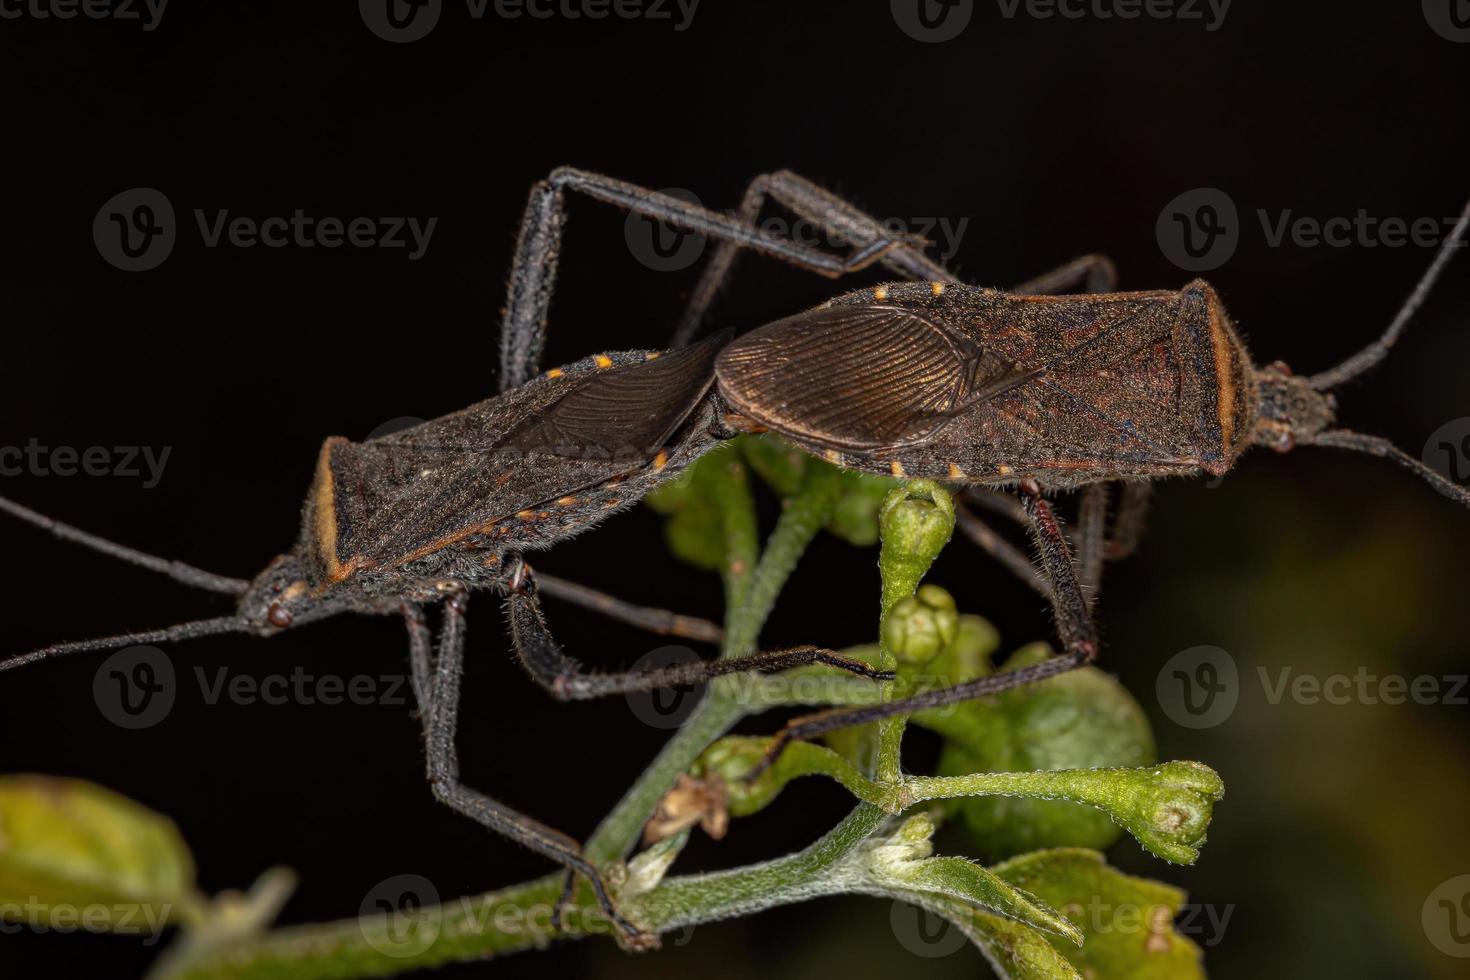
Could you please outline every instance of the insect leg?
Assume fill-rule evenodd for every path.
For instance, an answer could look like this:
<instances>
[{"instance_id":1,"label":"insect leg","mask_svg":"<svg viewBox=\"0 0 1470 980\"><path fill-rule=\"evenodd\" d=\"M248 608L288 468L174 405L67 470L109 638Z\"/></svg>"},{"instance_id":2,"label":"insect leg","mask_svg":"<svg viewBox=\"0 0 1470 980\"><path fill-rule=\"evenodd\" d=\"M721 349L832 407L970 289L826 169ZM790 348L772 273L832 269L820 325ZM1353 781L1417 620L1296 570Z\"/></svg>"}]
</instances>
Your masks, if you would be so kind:
<instances>
[{"instance_id":1,"label":"insect leg","mask_svg":"<svg viewBox=\"0 0 1470 980\"><path fill-rule=\"evenodd\" d=\"M1105 558L1110 561L1127 557L1132 554L1141 539L1153 485L1144 481L1129 481L1124 483L1118 509L1114 519L1110 537L1105 546Z\"/></svg>"},{"instance_id":2,"label":"insect leg","mask_svg":"<svg viewBox=\"0 0 1470 980\"><path fill-rule=\"evenodd\" d=\"M756 176L747 187L737 214L742 223L754 228L768 197L817 227L824 236L842 241L859 250L893 237L893 233L876 219L851 203L797 174L784 170ZM723 241L705 267L671 343L673 347L685 346L696 337L709 307L727 282L741 246L737 242ZM953 274L923 254L921 243L900 240L880 260L884 266L905 278L949 282L957 281Z\"/></svg>"},{"instance_id":3,"label":"insect leg","mask_svg":"<svg viewBox=\"0 0 1470 980\"><path fill-rule=\"evenodd\" d=\"M984 550L1037 592L1044 596L1050 595L1046 582L1026 554L1000 536L968 508L956 500L955 513L957 523L962 533L972 542Z\"/></svg>"},{"instance_id":4,"label":"insect leg","mask_svg":"<svg viewBox=\"0 0 1470 980\"><path fill-rule=\"evenodd\" d=\"M821 647L808 646L756 653L736 659L691 662L660 668L614 673L591 673L578 661L565 654L548 629L536 593L535 579L523 563L511 582L508 609L513 643L519 658L533 679L559 700L583 700L616 694L698 684L726 674L753 671L776 671L814 664L830 666L877 680L891 679L892 674Z\"/></svg>"},{"instance_id":5,"label":"insect leg","mask_svg":"<svg viewBox=\"0 0 1470 980\"><path fill-rule=\"evenodd\" d=\"M1116 291L1118 279L1116 266L1106 255L1090 254L1075 259L1064 265L1025 282L1013 288L1013 292L1027 294L1057 294L1082 286L1081 293L1103 293Z\"/></svg>"},{"instance_id":6,"label":"insect leg","mask_svg":"<svg viewBox=\"0 0 1470 980\"><path fill-rule=\"evenodd\" d=\"M706 619L680 614L664 609L637 605L585 586L541 572L537 574L537 584L542 592L553 597L587 608L653 633L717 644L723 640L723 630L719 625Z\"/></svg>"},{"instance_id":7,"label":"insect leg","mask_svg":"<svg viewBox=\"0 0 1470 980\"><path fill-rule=\"evenodd\" d=\"M1090 600L1095 601L1099 588L1105 554L1105 536L1110 486L1106 483L1096 483L1086 487L1082 494L1075 540L1077 555L1077 575L1083 592Z\"/></svg>"},{"instance_id":8,"label":"insect leg","mask_svg":"<svg viewBox=\"0 0 1470 980\"><path fill-rule=\"evenodd\" d=\"M998 693L1052 677L1091 663L1097 656L1097 638L1088 603L1077 578L1069 546L1058 521L1035 481L1025 480L1018 488L1030 519L1032 533L1050 589L1050 594L1063 653L1021 669L992 675L896 701L850 709L839 709L795 719L776 735L762 762L744 778L753 779L770 766L792 740L810 738L835 730Z\"/></svg>"},{"instance_id":9,"label":"insect leg","mask_svg":"<svg viewBox=\"0 0 1470 980\"><path fill-rule=\"evenodd\" d=\"M583 856L580 844L571 838L460 783L455 738L461 689L465 635L465 597L463 593L450 596L445 603L436 663L428 664L429 650L412 618L408 616L414 677L430 677L431 689L428 701L419 703L424 722L428 756L427 775L436 798L457 812L589 879L600 905L631 946L647 948L657 940L623 918L615 909L597 868Z\"/></svg>"},{"instance_id":10,"label":"insect leg","mask_svg":"<svg viewBox=\"0 0 1470 980\"><path fill-rule=\"evenodd\" d=\"M418 604L405 602L400 608L409 634L411 681L417 705L427 734L429 718L426 706L433 702L433 676L432 635L426 623L422 607Z\"/></svg>"},{"instance_id":11,"label":"insect leg","mask_svg":"<svg viewBox=\"0 0 1470 980\"><path fill-rule=\"evenodd\" d=\"M531 189L515 250L501 338L501 391L526 383L537 371L544 345L548 310L554 286L565 216L565 194L568 190L718 241L732 243L834 279L872 265L902 243L894 236L875 240L845 256L803 245L756 229L739 220L670 195L594 173L568 168L559 168Z\"/></svg>"}]
</instances>

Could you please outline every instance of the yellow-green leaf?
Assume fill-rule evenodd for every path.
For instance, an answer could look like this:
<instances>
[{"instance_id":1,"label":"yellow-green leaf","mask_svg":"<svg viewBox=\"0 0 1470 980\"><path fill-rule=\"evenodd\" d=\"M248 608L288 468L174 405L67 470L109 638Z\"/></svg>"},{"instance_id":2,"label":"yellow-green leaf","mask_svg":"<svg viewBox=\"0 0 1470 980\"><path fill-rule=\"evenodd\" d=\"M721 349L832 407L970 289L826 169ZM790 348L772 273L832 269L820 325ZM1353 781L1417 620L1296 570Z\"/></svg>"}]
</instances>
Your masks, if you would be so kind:
<instances>
[{"instance_id":1,"label":"yellow-green leaf","mask_svg":"<svg viewBox=\"0 0 1470 980\"><path fill-rule=\"evenodd\" d=\"M85 928L89 930L151 935L166 925L199 920L204 902L195 889L193 860L173 822L111 791L81 780L32 775L0 776L0 916L59 929Z\"/></svg>"}]
</instances>

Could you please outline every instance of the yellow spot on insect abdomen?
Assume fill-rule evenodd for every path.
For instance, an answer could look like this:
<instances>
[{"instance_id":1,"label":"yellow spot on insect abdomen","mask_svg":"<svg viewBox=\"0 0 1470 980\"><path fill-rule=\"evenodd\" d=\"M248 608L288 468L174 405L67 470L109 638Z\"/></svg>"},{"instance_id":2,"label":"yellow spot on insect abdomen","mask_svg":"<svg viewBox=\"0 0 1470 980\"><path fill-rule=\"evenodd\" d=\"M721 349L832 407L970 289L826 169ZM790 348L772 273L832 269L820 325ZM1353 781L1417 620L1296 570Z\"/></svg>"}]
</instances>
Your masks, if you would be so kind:
<instances>
[{"instance_id":1,"label":"yellow spot on insect abdomen","mask_svg":"<svg viewBox=\"0 0 1470 980\"><path fill-rule=\"evenodd\" d=\"M890 471L893 477L897 478L901 478L905 476L905 471L902 465L899 461L895 460L890 463Z\"/></svg>"},{"instance_id":2,"label":"yellow spot on insect abdomen","mask_svg":"<svg viewBox=\"0 0 1470 980\"><path fill-rule=\"evenodd\" d=\"M612 359L605 354L599 354L594 356L594 362L599 369L606 369L613 365Z\"/></svg>"},{"instance_id":3,"label":"yellow spot on insect abdomen","mask_svg":"<svg viewBox=\"0 0 1470 980\"><path fill-rule=\"evenodd\" d=\"M561 368L554 368L547 371L545 377L549 379L553 379L561 377L564 373Z\"/></svg>"},{"instance_id":4,"label":"yellow spot on insect abdomen","mask_svg":"<svg viewBox=\"0 0 1470 980\"><path fill-rule=\"evenodd\" d=\"M885 301L888 297L888 290L884 287L881 286L874 289L873 294L874 299L878 301Z\"/></svg>"},{"instance_id":5,"label":"yellow spot on insect abdomen","mask_svg":"<svg viewBox=\"0 0 1470 980\"><path fill-rule=\"evenodd\" d=\"M657 471L661 470L667 466L668 460L668 456L667 452L662 450L657 453L652 462L653 468Z\"/></svg>"},{"instance_id":6,"label":"yellow spot on insect abdomen","mask_svg":"<svg viewBox=\"0 0 1470 980\"><path fill-rule=\"evenodd\" d=\"M955 463L948 463L948 475L951 480L962 480L966 479L966 475L962 469Z\"/></svg>"},{"instance_id":7,"label":"yellow spot on insect abdomen","mask_svg":"<svg viewBox=\"0 0 1470 980\"><path fill-rule=\"evenodd\" d=\"M931 285L931 291L932 295L937 297L942 295L945 290L945 285L940 282L933 282Z\"/></svg>"}]
</instances>

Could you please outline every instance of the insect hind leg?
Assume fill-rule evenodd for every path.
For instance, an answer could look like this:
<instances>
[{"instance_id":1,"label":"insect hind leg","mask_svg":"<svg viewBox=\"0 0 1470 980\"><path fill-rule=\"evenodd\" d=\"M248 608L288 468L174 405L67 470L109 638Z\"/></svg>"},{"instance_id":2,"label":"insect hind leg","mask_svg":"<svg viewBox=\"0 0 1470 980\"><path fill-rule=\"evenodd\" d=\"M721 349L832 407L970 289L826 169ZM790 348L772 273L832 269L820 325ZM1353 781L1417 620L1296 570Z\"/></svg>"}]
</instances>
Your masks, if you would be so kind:
<instances>
[{"instance_id":1,"label":"insect hind leg","mask_svg":"<svg viewBox=\"0 0 1470 980\"><path fill-rule=\"evenodd\" d=\"M483 826L561 864L571 872L582 875L591 883L601 909L619 930L623 944L635 950L656 947L658 938L625 919L614 905L599 870L584 856L577 841L461 783L455 745L466 633L464 592L451 594L445 602L437 653L430 664L431 652L422 621L405 608L405 617L409 627L413 677L428 685L427 700L419 703L428 752L427 775L436 799Z\"/></svg>"},{"instance_id":2,"label":"insect hind leg","mask_svg":"<svg viewBox=\"0 0 1470 980\"><path fill-rule=\"evenodd\" d=\"M537 374L545 342L549 307L554 290L566 216L565 195L570 191L732 246L752 250L833 279L876 263L905 243L892 236L873 241L844 256L764 232L739 219L654 190L591 172L562 166L532 187L516 243L501 336L501 392L518 387Z\"/></svg>"}]
</instances>

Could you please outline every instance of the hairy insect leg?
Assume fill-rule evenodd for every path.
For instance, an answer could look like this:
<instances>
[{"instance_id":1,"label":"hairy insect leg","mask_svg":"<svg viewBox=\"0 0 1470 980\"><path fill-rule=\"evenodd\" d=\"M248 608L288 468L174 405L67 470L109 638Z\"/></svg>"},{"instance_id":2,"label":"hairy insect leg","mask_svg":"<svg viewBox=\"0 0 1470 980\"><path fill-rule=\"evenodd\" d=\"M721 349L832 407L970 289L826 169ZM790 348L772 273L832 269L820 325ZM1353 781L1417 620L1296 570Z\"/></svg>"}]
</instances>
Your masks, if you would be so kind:
<instances>
[{"instance_id":1,"label":"hairy insect leg","mask_svg":"<svg viewBox=\"0 0 1470 980\"><path fill-rule=\"evenodd\" d=\"M1027 294L1057 294L1081 287L1080 291L1087 293L1102 293L1115 291L1118 283L1117 269L1111 259L1104 255L1094 253L1077 258L1062 266L1013 287L1012 292Z\"/></svg>"},{"instance_id":2,"label":"hairy insect leg","mask_svg":"<svg viewBox=\"0 0 1470 980\"><path fill-rule=\"evenodd\" d=\"M570 168L559 168L531 189L516 245L501 336L501 391L506 391L525 383L538 371L545 340L548 309L553 295L564 223L566 192L573 191L631 212L661 221L672 227L752 250L833 279L870 266L901 243L895 237L872 242L843 256L760 231L739 220L670 195L602 175Z\"/></svg>"},{"instance_id":3,"label":"hairy insect leg","mask_svg":"<svg viewBox=\"0 0 1470 980\"><path fill-rule=\"evenodd\" d=\"M1025 583L1044 597L1050 597L1049 589L1043 576L1037 571L1030 558L1018 548L1003 538L966 506L956 500L955 511L957 525L966 538L986 552Z\"/></svg>"},{"instance_id":4,"label":"hairy insect leg","mask_svg":"<svg viewBox=\"0 0 1470 980\"><path fill-rule=\"evenodd\" d=\"M1108 561L1126 558L1135 551L1142 537L1149 504L1153 488L1151 483L1144 481L1128 481L1123 483L1118 508L1113 520L1110 537L1105 546L1105 556Z\"/></svg>"},{"instance_id":5,"label":"hairy insect leg","mask_svg":"<svg viewBox=\"0 0 1470 980\"><path fill-rule=\"evenodd\" d=\"M1106 483L1095 483L1083 489L1075 538L1077 556L1076 563L1079 582L1084 594L1092 601L1096 600L1105 558L1105 537L1110 486Z\"/></svg>"},{"instance_id":6,"label":"hairy insect leg","mask_svg":"<svg viewBox=\"0 0 1470 980\"><path fill-rule=\"evenodd\" d=\"M537 587L545 594L599 613L653 633L717 644L723 640L723 629L717 624L705 619L676 613L665 609L634 604L611 595L571 581L540 572L536 576Z\"/></svg>"},{"instance_id":7,"label":"hairy insect leg","mask_svg":"<svg viewBox=\"0 0 1470 980\"><path fill-rule=\"evenodd\" d=\"M795 719L777 734L762 761L745 778L752 781L773 764L792 740L807 739L833 731L898 715L961 702L1031 684L1092 663L1098 654L1097 637L1089 606L1078 579L1067 539L1052 509L1035 480L1022 481L1018 489L1030 521L1031 532L1050 588L1050 596L1063 653L1029 666L895 701L850 709L839 709Z\"/></svg>"},{"instance_id":8,"label":"hairy insect leg","mask_svg":"<svg viewBox=\"0 0 1470 980\"><path fill-rule=\"evenodd\" d=\"M522 562L511 580L507 605L513 644L520 660L534 680L559 700L582 700L611 695L704 683L720 675L753 671L776 671L814 664L825 665L877 680L891 679L892 674L824 648L809 646L760 652L736 659L699 661L657 668L616 673L595 673L564 653L547 626L536 593L536 582L529 568Z\"/></svg>"},{"instance_id":9,"label":"hairy insect leg","mask_svg":"<svg viewBox=\"0 0 1470 980\"><path fill-rule=\"evenodd\" d=\"M459 768L455 745L463 666L466 596L462 591L445 600L437 653L432 661L422 622L405 608L416 689L421 677L428 682L427 698L419 704L427 747L427 775L436 799L461 814L588 879L605 914L623 934L624 941L632 948L650 948L658 943L656 937L631 924L615 909L598 869L584 857L579 842L460 783Z\"/></svg>"},{"instance_id":10,"label":"hairy insect leg","mask_svg":"<svg viewBox=\"0 0 1470 980\"><path fill-rule=\"evenodd\" d=\"M754 228L768 199L773 200L814 225L824 236L839 240L857 250L869 248L877 242L894 239L894 233L869 214L810 180L790 171L783 170L756 176L748 185L737 213L738 220ZM741 245L731 240L720 243L704 270L671 342L672 347L686 346L696 337L710 306L728 282ZM919 243L900 239L879 260L885 267L908 279L956 282L956 277L941 265L925 256Z\"/></svg>"}]
</instances>

